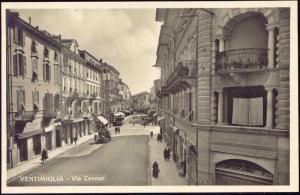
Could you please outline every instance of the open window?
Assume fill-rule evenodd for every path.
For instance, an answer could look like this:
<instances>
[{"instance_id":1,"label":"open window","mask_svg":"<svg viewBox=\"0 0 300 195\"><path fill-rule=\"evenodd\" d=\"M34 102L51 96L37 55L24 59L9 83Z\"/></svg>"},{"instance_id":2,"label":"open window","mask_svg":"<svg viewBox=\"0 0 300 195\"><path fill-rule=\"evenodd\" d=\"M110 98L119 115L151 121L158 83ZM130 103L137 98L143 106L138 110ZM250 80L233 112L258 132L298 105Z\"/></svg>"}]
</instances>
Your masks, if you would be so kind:
<instances>
[{"instance_id":1,"label":"open window","mask_svg":"<svg viewBox=\"0 0 300 195\"><path fill-rule=\"evenodd\" d=\"M245 126L253 126L264 127L266 124L266 96L267 94L263 86L253 86L249 87L242 87L224 88L224 117L225 123L232 125Z\"/></svg>"}]
</instances>

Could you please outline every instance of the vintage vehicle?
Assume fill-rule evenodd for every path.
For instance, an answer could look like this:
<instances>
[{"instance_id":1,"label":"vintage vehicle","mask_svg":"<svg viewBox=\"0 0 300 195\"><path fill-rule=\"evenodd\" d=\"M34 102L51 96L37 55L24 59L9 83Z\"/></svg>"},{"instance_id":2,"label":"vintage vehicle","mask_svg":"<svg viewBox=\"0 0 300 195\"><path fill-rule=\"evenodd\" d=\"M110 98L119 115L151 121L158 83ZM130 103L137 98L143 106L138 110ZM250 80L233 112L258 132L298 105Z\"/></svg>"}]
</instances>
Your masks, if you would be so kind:
<instances>
[{"instance_id":1,"label":"vintage vehicle","mask_svg":"<svg viewBox=\"0 0 300 195\"><path fill-rule=\"evenodd\" d=\"M125 119L125 114L121 112L117 112L119 113L115 113L113 116L113 125L116 126L121 126L123 123L124 117Z\"/></svg>"}]
</instances>

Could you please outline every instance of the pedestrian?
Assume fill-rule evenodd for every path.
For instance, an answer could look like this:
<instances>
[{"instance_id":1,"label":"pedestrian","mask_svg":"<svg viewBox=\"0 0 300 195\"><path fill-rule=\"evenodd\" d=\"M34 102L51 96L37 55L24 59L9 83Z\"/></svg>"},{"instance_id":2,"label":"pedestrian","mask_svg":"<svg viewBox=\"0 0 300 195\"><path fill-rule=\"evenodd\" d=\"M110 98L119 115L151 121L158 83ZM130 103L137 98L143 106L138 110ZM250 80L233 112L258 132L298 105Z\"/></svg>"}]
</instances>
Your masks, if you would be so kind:
<instances>
[{"instance_id":1,"label":"pedestrian","mask_svg":"<svg viewBox=\"0 0 300 195\"><path fill-rule=\"evenodd\" d=\"M118 128L117 130L117 126L115 126L115 134L117 134Z\"/></svg>"},{"instance_id":2,"label":"pedestrian","mask_svg":"<svg viewBox=\"0 0 300 195\"><path fill-rule=\"evenodd\" d=\"M159 135L159 134L157 134L157 142L159 142L159 138L160 140Z\"/></svg>"},{"instance_id":3,"label":"pedestrian","mask_svg":"<svg viewBox=\"0 0 300 195\"><path fill-rule=\"evenodd\" d=\"M165 162L167 159L167 154L168 156L167 151L167 149L165 148L163 153Z\"/></svg>"},{"instance_id":4,"label":"pedestrian","mask_svg":"<svg viewBox=\"0 0 300 195\"><path fill-rule=\"evenodd\" d=\"M78 136L74 137L74 142L76 147L76 143L78 139L77 137Z\"/></svg>"},{"instance_id":5,"label":"pedestrian","mask_svg":"<svg viewBox=\"0 0 300 195\"><path fill-rule=\"evenodd\" d=\"M94 134L94 143L98 142L97 141L97 134Z\"/></svg>"},{"instance_id":6,"label":"pedestrian","mask_svg":"<svg viewBox=\"0 0 300 195\"><path fill-rule=\"evenodd\" d=\"M48 153L45 147L42 151L41 156L41 160L43 165L44 161L47 161L48 157Z\"/></svg>"},{"instance_id":7,"label":"pedestrian","mask_svg":"<svg viewBox=\"0 0 300 195\"><path fill-rule=\"evenodd\" d=\"M151 139L153 139L153 131L150 132Z\"/></svg>"},{"instance_id":8,"label":"pedestrian","mask_svg":"<svg viewBox=\"0 0 300 195\"><path fill-rule=\"evenodd\" d=\"M155 160L152 166L152 173L153 177L158 177L158 173L160 172L158 164Z\"/></svg>"},{"instance_id":9,"label":"pedestrian","mask_svg":"<svg viewBox=\"0 0 300 195\"><path fill-rule=\"evenodd\" d=\"M170 152L171 152L169 147L167 147L166 151L167 157L167 161L169 161L170 157Z\"/></svg>"},{"instance_id":10,"label":"pedestrian","mask_svg":"<svg viewBox=\"0 0 300 195\"><path fill-rule=\"evenodd\" d=\"M118 126L118 133L120 133L120 126Z\"/></svg>"}]
</instances>

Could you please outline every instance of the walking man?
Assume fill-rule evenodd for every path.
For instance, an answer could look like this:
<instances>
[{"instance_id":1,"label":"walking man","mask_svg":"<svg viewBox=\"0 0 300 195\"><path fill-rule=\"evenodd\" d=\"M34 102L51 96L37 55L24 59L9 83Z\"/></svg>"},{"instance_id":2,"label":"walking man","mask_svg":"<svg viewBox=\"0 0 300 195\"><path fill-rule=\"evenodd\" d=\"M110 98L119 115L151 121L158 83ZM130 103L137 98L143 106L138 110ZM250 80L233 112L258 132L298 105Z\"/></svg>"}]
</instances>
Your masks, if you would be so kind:
<instances>
[{"instance_id":1,"label":"walking man","mask_svg":"<svg viewBox=\"0 0 300 195\"><path fill-rule=\"evenodd\" d=\"M74 138L75 145L76 147L77 138L78 140L77 136L75 137Z\"/></svg>"},{"instance_id":2,"label":"walking man","mask_svg":"<svg viewBox=\"0 0 300 195\"><path fill-rule=\"evenodd\" d=\"M44 148L41 154L41 160L43 165L44 161L47 161L48 156L48 152L47 152L46 148Z\"/></svg>"},{"instance_id":3,"label":"walking man","mask_svg":"<svg viewBox=\"0 0 300 195\"><path fill-rule=\"evenodd\" d=\"M164 157L165 162L166 161L168 156L167 149L165 148L163 153Z\"/></svg>"},{"instance_id":4,"label":"walking man","mask_svg":"<svg viewBox=\"0 0 300 195\"><path fill-rule=\"evenodd\" d=\"M168 147L166 148L166 152L167 156L166 154L167 158L167 161L169 161L170 157L170 148Z\"/></svg>"},{"instance_id":5,"label":"walking man","mask_svg":"<svg viewBox=\"0 0 300 195\"><path fill-rule=\"evenodd\" d=\"M153 131L150 132L151 139L153 139Z\"/></svg>"}]
</instances>

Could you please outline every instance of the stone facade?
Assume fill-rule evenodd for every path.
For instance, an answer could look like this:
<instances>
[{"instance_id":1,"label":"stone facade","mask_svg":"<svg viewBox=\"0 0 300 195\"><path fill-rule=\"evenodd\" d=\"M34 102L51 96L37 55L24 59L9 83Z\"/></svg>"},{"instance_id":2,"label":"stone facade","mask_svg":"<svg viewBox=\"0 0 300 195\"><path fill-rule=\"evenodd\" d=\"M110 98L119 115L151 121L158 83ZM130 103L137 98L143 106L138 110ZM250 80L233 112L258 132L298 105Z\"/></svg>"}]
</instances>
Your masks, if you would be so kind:
<instances>
[{"instance_id":1,"label":"stone facade","mask_svg":"<svg viewBox=\"0 0 300 195\"><path fill-rule=\"evenodd\" d=\"M164 133L168 143L173 149L174 160L178 163L179 175L183 169L190 185L208 185L213 184L220 185L235 185L239 184L250 185L284 185L289 184L289 167L282 164L289 164L289 16L289 9L273 8L254 8L238 9L157 9L156 21L163 21L157 53L156 67L161 67L162 86L159 95L162 112L165 117ZM194 80L177 73L184 71L181 67L187 59L196 59L196 73ZM183 112L192 108L195 118L187 117ZM192 96L197 98L186 98L186 92L192 92ZM176 112L177 107L181 112ZM189 68L189 73L193 71ZM251 108L256 108L254 112Z\"/></svg>"}]
</instances>

